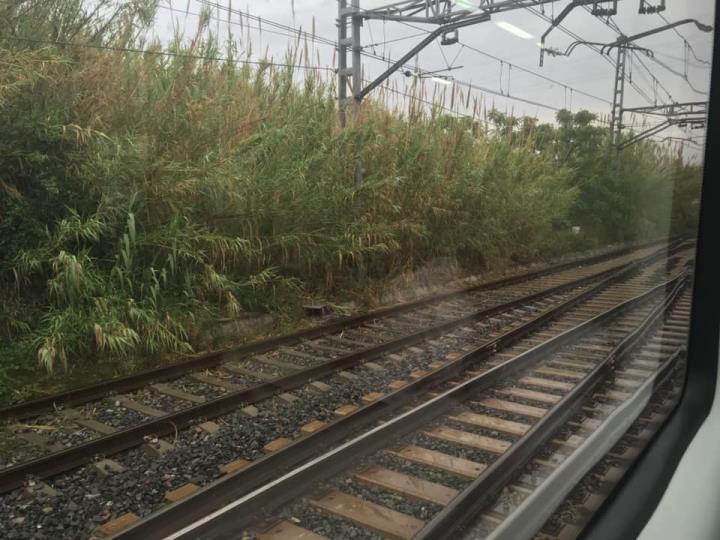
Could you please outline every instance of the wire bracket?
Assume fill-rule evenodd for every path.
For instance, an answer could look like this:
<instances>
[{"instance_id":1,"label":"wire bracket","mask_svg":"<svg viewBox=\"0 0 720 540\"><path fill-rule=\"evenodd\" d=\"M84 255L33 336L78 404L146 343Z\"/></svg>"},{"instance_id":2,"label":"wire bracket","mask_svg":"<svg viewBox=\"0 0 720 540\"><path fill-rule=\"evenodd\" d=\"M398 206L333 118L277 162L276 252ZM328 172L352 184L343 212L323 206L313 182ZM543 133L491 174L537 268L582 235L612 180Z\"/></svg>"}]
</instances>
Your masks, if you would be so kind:
<instances>
[{"instance_id":1,"label":"wire bracket","mask_svg":"<svg viewBox=\"0 0 720 540\"><path fill-rule=\"evenodd\" d=\"M659 3L656 5L652 5L646 0L640 0L639 9L639 14L653 14L663 12L666 8L666 4L665 0L659 0Z\"/></svg>"}]
</instances>

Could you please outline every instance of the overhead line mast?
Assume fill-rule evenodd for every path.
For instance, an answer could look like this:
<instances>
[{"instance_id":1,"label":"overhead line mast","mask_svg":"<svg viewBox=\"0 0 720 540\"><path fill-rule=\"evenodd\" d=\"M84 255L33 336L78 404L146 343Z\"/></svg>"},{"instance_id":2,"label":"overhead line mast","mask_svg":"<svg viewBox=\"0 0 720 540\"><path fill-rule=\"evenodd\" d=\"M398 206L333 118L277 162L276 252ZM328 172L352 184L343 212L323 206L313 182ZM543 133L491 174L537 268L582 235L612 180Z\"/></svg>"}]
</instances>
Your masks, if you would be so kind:
<instances>
[{"instance_id":1,"label":"overhead line mast","mask_svg":"<svg viewBox=\"0 0 720 540\"><path fill-rule=\"evenodd\" d=\"M628 52L632 47L627 40L621 40L617 43L606 45L608 54L611 49L610 45L617 48L617 65L615 75L615 89L613 95L613 104L611 122L612 144L616 149L621 150L633 144L658 133L663 130L676 125L683 127L689 125L694 128L704 128L707 114L707 102L678 103L674 101L669 104L663 104L656 106L628 108L624 107L624 86L625 64ZM623 123L623 115L628 112L643 114L651 114L667 117L664 122L650 129L633 136L629 139L624 141L622 135L622 130L626 127Z\"/></svg>"},{"instance_id":2,"label":"overhead line mast","mask_svg":"<svg viewBox=\"0 0 720 540\"><path fill-rule=\"evenodd\" d=\"M451 45L459 42L458 32L460 28L486 22L495 14L520 9L531 9L556 0L403 0L372 9L361 9L359 0L338 0L338 93L340 125L345 126L348 106L352 105L353 111L357 112L363 99L432 42L441 37L441 45ZM364 21L374 20L436 25L424 38L378 76L366 84L363 78L361 31ZM689 22L685 20L670 24L665 27L629 37L621 35L619 40L603 47L601 54L607 48L617 47L611 126L613 144L617 147L620 143L621 135L628 48L638 48L630 43L642 37ZM576 7L587 7L594 16L609 17L617 13L618 0L571 0L557 17L552 19L550 28L543 34L541 42L541 66L547 35L555 28L561 28L561 21ZM363 178L360 155L362 146L359 141L356 157L356 184L361 185ZM648 3L640 0L639 13L655 13L662 10L664 6L653 9ZM707 31L705 26L693 20L701 30ZM351 52L351 62L347 57Z\"/></svg>"},{"instance_id":3,"label":"overhead line mast","mask_svg":"<svg viewBox=\"0 0 720 540\"><path fill-rule=\"evenodd\" d=\"M617 59L615 65L615 74L610 132L612 144L618 151L676 125L683 127L701 128L705 126L705 120L707 113L707 102L677 103L668 92L672 103L649 107L624 108L626 71L628 51L641 51L652 59L654 55L652 50L636 46L634 41L668 30L677 32L676 27L693 23L701 32L711 32L713 27L690 18L681 20L630 36L625 36L610 18L615 12L610 11L604 14L609 18L604 22L619 34L619 38L610 43L603 44L578 40L568 46L565 52L549 49L550 53L556 56L569 56L577 46L582 44L594 47L601 46L600 53L608 56L613 48L617 48ZM665 121L622 141L623 112L633 112L643 114L653 114L665 116ZM561 13L561 17L567 16L568 8L586 5L587 0L575 0ZM657 9L648 9L647 4L641 2L640 13L658 13ZM554 20L552 27L543 36L543 51L544 49L544 39L556 24ZM591 13L596 16L597 11L593 9Z\"/></svg>"},{"instance_id":4,"label":"overhead line mast","mask_svg":"<svg viewBox=\"0 0 720 540\"><path fill-rule=\"evenodd\" d=\"M360 0L352 0L349 8L347 0L338 0L338 32L340 63L345 59L345 70L338 73L338 87L345 88L351 79L355 82L355 74L362 71L359 55L357 64L347 65L347 54L350 49L356 54L356 49L362 49L359 32L364 20L378 20L437 25L421 42L416 45L397 62L393 64L382 74L364 87L352 85L352 96L354 101L359 102L409 59L413 57L438 37L441 37L443 46L458 43L458 30L463 27L489 21L491 15L554 2L556 0L476 0L477 4L468 0L459 1L443 0L408 0L396 2L381 7L365 10L360 8ZM610 3L616 4L618 0L574 0L578 5L591 4L598 9L600 4ZM351 36L347 36L348 24L351 28ZM345 106L348 102L341 102L341 106ZM347 100L347 91L343 92Z\"/></svg>"},{"instance_id":5,"label":"overhead line mast","mask_svg":"<svg viewBox=\"0 0 720 540\"><path fill-rule=\"evenodd\" d=\"M444 0L403 0L372 9L361 9L359 0L338 0L338 83L339 117L341 126L345 125L348 105L352 104L353 110L357 111L363 99L402 66L440 36L443 46L458 43L458 29L489 21L491 15L550 3L556 0L464 0L460 1ZM391 64L382 74L363 86L361 54L362 46L360 33L364 20L377 20L436 25L433 30L399 59ZM363 170L360 162L361 144L358 144L356 155L356 186L363 182ZM574 0L573 5L593 4L598 10L601 4L617 4L617 0ZM348 86L352 94L348 98ZM351 52L351 63L347 62Z\"/></svg>"}]
</instances>

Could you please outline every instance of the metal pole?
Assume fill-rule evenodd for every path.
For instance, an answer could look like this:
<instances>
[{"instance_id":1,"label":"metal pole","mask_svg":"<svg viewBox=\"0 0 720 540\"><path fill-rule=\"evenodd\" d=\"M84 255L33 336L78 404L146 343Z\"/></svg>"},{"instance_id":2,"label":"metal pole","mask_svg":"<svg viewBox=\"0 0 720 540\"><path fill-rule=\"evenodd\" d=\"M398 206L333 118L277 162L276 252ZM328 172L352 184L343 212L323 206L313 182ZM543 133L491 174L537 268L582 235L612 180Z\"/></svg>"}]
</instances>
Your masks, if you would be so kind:
<instances>
[{"instance_id":1,"label":"metal pole","mask_svg":"<svg viewBox=\"0 0 720 540\"><path fill-rule=\"evenodd\" d=\"M625 78L625 71L627 52L626 47L618 47L613 98L611 125L611 140L614 147L617 148L621 141L622 127L622 119L624 100Z\"/></svg>"},{"instance_id":2,"label":"metal pole","mask_svg":"<svg viewBox=\"0 0 720 540\"><path fill-rule=\"evenodd\" d=\"M360 14L360 8L359 4L360 0L352 0L352 9L353 13L351 22L352 26L352 66L353 70L352 77L352 82L353 96L356 97L362 89L361 37L360 35L362 24L362 18ZM356 110L358 105L356 98L355 103Z\"/></svg>"},{"instance_id":3,"label":"metal pole","mask_svg":"<svg viewBox=\"0 0 720 540\"><path fill-rule=\"evenodd\" d=\"M337 21L338 31L338 79L337 79L339 122L341 128L345 128L346 122L347 89L348 85L347 51L349 42L347 36L347 0L338 0L338 17Z\"/></svg>"},{"instance_id":4,"label":"metal pole","mask_svg":"<svg viewBox=\"0 0 720 540\"><path fill-rule=\"evenodd\" d=\"M358 116L360 109L360 102L359 95L362 89L362 84L361 37L362 17L360 14L360 0L352 0L351 5L352 9L351 24L352 64L352 81L353 103L353 111L355 115L356 125L358 125ZM359 133L356 144L355 186L360 186L363 181L364 171L362 165L362 152L363 142L362 137Z\"/></svg>"}]
</instances>

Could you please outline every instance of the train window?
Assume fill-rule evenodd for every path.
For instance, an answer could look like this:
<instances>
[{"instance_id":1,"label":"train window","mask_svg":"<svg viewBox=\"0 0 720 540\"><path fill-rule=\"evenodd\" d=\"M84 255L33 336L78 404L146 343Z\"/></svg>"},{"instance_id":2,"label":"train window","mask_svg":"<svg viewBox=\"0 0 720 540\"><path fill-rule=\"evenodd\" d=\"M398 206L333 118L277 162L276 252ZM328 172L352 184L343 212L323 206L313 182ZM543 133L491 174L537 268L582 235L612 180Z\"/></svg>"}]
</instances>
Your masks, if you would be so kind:
<instances>
[{"instance_id":1,"label":"train window","mask_svg":"<svg viewBox=\"0 0 720 540\"><path fill-rule=\"evenodd\" d=\"M710 93L716 14L712 0L294 0L241 4L228 0L22 0L0 3L0 528L3 538L221 539L519 539L630 538L639 535L712 401L717 363L716 269L710 259L719 195L708 177L718 169L706 139L713 136Z\"/></svg>"}]
</instances>

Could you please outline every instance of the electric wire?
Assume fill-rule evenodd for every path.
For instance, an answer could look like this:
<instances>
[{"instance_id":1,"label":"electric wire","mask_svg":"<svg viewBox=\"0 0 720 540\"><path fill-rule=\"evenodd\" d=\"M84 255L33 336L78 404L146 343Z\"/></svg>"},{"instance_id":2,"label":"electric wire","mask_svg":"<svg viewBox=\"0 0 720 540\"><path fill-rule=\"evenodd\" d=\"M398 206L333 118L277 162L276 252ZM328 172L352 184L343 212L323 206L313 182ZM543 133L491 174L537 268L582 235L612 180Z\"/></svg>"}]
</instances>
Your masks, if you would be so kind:
<instances>
[{"instance_id":1,"label":"electric wire","mask_svg":"<svg viewBox=\"0 0 720 540\"><path fill-rule=\"evenodd\" d=\"M512 65L513 69L523 72L572 91L575 93L603 102L607 104L612 104L609 100L571 86L569 84L561 82L526 68L508 62L500 58L475 47L469 45L463 42L458 42L466 48L477 53L500 62L504 62L509 65Z\"/></svg>"},{"instance_id":2,"label":"electric wire","mask_svg":"<svg viewBox=\"0 0 720 540\"><path fill-rule=\"evenodd\" d=\"M92 44L84 44L18 36L0 36L0 39L78 48L96 49L171 57L191 58L191 59L253 65L292 68L315 71L336 72L334 68L276 62L265 60L254 60L205 55L196 55L178 52ZM334 41L315 34L311 34L243 11L237 10L204 0L198 0L204 4L231 12L236 11L242 16L284 31L276 33L289 38L306 37L318 42L334 46L338 45ZM533 100L507 94L484 86L460 80L454 79L455 84L470 89L510 99L538 107L556 111L562 110L555 106ZM555 80L505 61L510 66L563 87L568 90L587 95L596 99L603 99L588 94ZM392 88L386 84L381 88L410 99L414 99L429 105L436 105L447 111L458 113L444 106ZM465 44L460 44L503 63L504 61L485 52ZM197 15L189 12L178 10L169 6L169 10L183 13ZM377 55L366 55L377 59ZM243 24L236 22L232 24ZM602 119L597 120L602 123Z\"/></svg>"},{"instance_id":3,"label":"electric wire","mask_svg":"<svg viewBox=\"0 0 720 540\"><path fill-rule=\"evenodd\" d=\"M544 13L531 6L524 6L524 8L543 20L553 25L553 18L549 17ZM556 24L555 28L576 40L583 41L582 37L568 29L561 24ZM639 87L632 81L628 81L638 94L650 104L653 104L653 100L648 96L646 92ZM602 54L600 48L589 44L589 48L600 54L602 58L614 68L616 67L616 62L612 59ZM626 81L628 78L626 73L626 75Z\"/></svg>"},{"instance_id":4,"label":"electric wire","mask_svg":"<svg viewBox=\"0 0 720 540\"><path fill-rule=\"evenodd\" d=\"M691 83L686 74L680 73L660 60L654 57L654 51L652 51L653 54L649 56L650 59L667 70L683 79L694 92L706 95L707 93L698 89ZM660 87L668 96L671 101L674 101L670 93L651 72L651 71L640 58L634 50L633 52L636 56L638 61L651 75ZM624 35L623 33L615 21L610 16L605 20L603 20L603 23L620 35ZM585 10L591 13L590 7L584 6ZM668 24L668 20L661 16L661 18ZM682 36L674 27L678 35ZM687 41L683 38L683 39L687 45Z\"/></svg>"},{"instance_id":5,"label":"electric wire","mask_svg":"<svg viewBox=\"0 0 720 540\"><path fill-rule=\"evenodd\" d=\"M692 54L696 61L702 64L710 66L711 62L698 57L694 49L690 43L677 28L673 28L674 33L678 35L683 41L685 45L689 50ZM666 17L659 12L655 12L666 24L670 24Z\"/></svg>"},{"instance_id":6,"label":"electric wire","mask_svg":"<svg viewBox=\"0 0 720 540\"><path fill-rule=\"evenodd\" d=\"M708 95L708 92L696 88L686 75L676 70L661 60L653 56L649 56L650 60L656 63L671 73L683 79L687 84L692 91L698 94L704 95Z\"/></svg>"},{"instance_id":7,"label":"electric wire","mask_svg":"<svg viewBox=\"0 0 720 540\"><path fill-rule=\"evenodd\" d=\"M509 66L513 69L526 73L552 83L563 88L596 100L601 101L607 104L611 104L610 101L600 97L570 86L569 84L556 80L498 57L464 42L458 41L459 44L472 51L494 60L500 63ZM421 29L410 23L400 21L401 24L414 29ZM429 30L425 30L425 34L429 34Z\"/></svg>"},{"instance_id":8,"label":"electric wire","mask_svg":"<svg viewBox=\"0 0 720 540\"><path fill-rule=\"evenodd\" d=\"M58 40L52 40L19 36L6 36L0 35L0 40L59 46L64 47L83 49L105 50L115 52L132 53L199 60L223 62L229 62L239 64L280 67L316 71L325 71L334 72L334 68L307 65L284 63L262 60L250 60L217 56L182 53L164 50L144 49L86 43L69 42Z\"/></svg>"},{"instance_id":9,"label":"electric wire","mask_svg":"<svg viewBox=\"0 0 720 540\"><path fill-rule=\"evenodd\" d=\"M296 39L297 35L278 30L274 30L266 28L262 28L261 26L255 26L237 21L226 20L214 15L209 15L209 19L241 27L241 29L249 29L285 37L289 39ZM195 12L176 8L171 5L173 4L164 5L166 4L158 4L158 8L174 13L179 13L188 16L200 17L202 14Z\"/></svg>"},{"instance_id":10,"label":"electric wire","mask_svg":"<svg viewBox=\"0 0 720 540\"><path fill-rule=\"evenodd\" d=\"M291 32L295 32L301 37L305 37L326 44L330 46L337 47L337 43L333 40L290 27L281 23L256 16L245 11L219 4L210 0L196 0L201 3L208 6L226 11L230 11L241 15L252 20L261 20L275 28L279 28ZM492 89L478 86L458 79L453 79L456 84L516 101L541 107L550 110L559 111L557 107L514 95L510 96ZM361 54L366 57L387 62L388 58L366 51L362 51ZM425 69L420 69L421 74L426 73L433 73ZM408 66L406 63L402 68L416 69L412 66ZM561 83L555 83L561 86L566 86ZM425 31L425 29L414 27L417 29Z\"/></svg>"}]
</instances>

